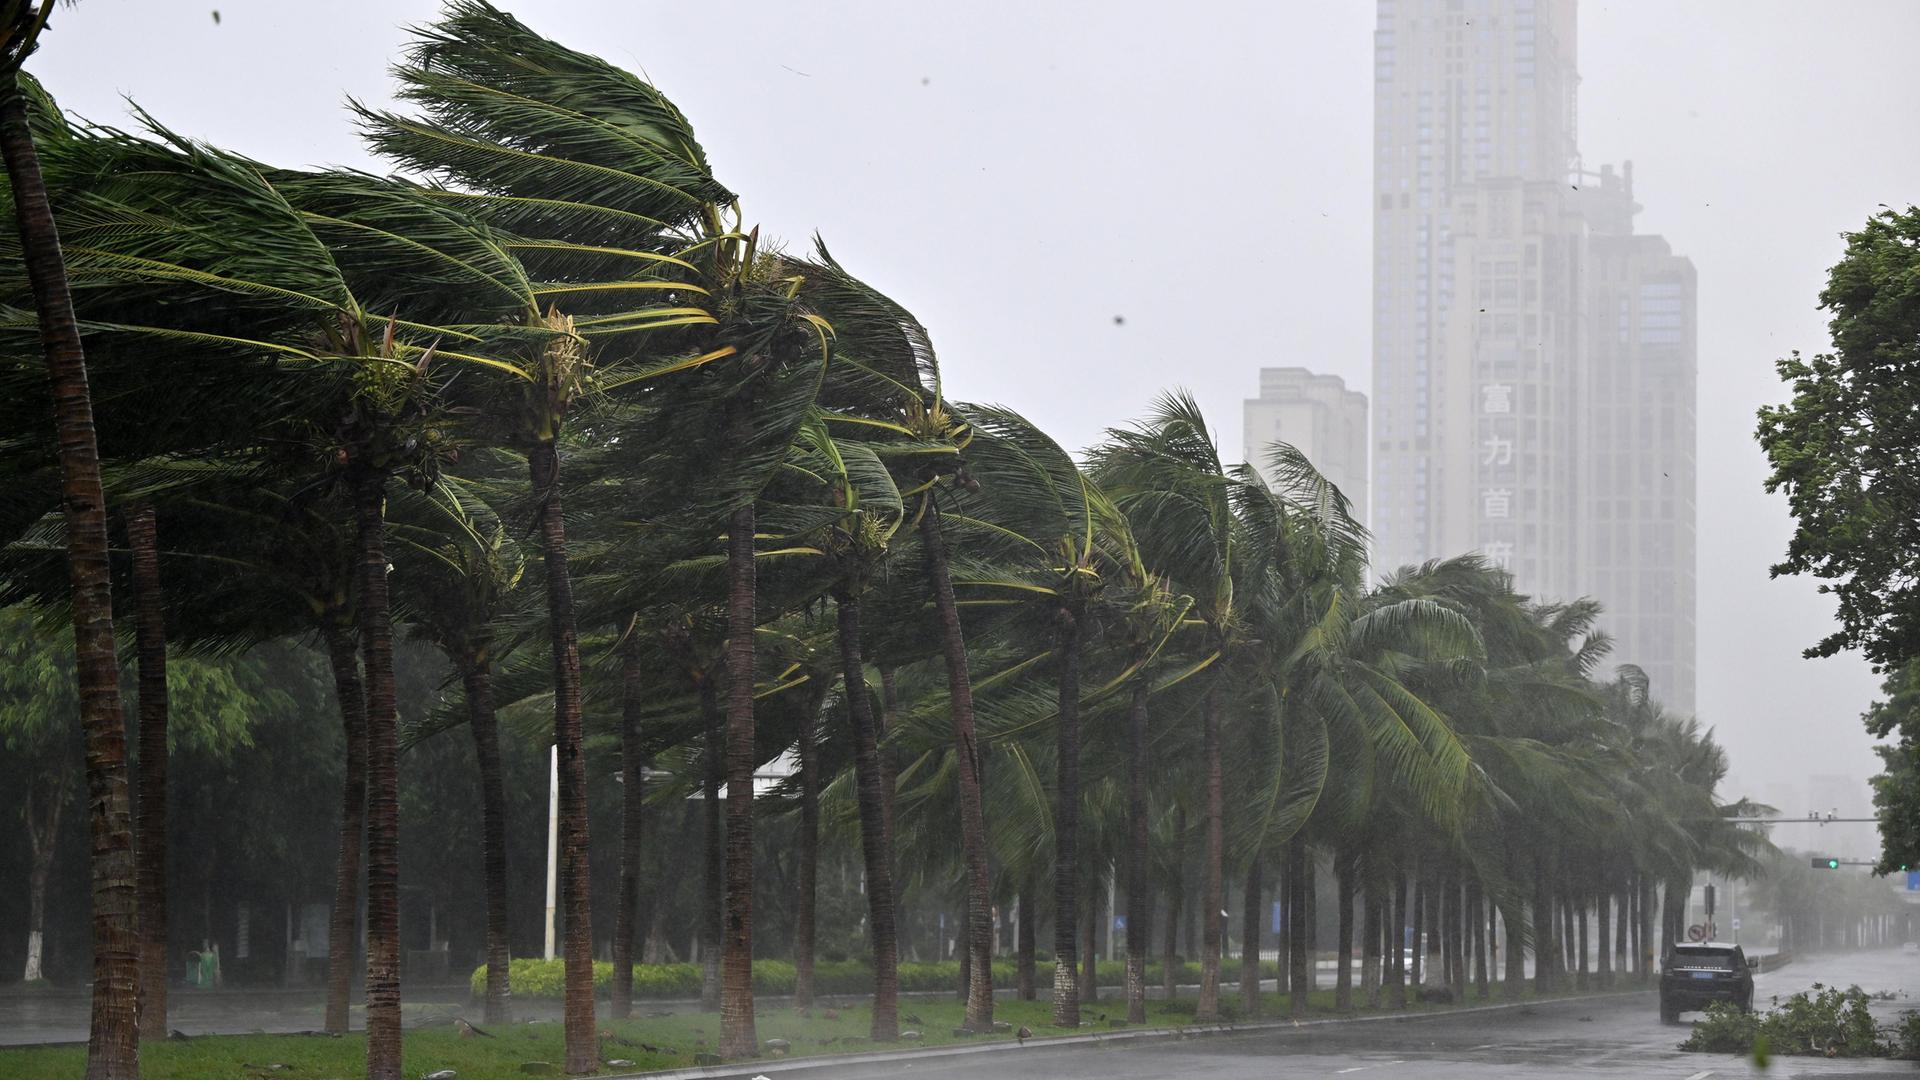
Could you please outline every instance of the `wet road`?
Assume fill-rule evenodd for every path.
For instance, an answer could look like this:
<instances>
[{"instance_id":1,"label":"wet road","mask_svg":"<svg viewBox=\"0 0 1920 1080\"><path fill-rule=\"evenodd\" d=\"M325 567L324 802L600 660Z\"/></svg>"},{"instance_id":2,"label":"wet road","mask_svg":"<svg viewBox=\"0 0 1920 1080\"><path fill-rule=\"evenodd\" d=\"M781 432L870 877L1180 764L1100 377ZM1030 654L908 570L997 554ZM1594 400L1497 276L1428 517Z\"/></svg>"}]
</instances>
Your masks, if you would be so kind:
<instances>
[{"instance_id":1,"label":"wet road","mask_svg":"<svg viewBox=\"0 0 1920 1080\"><path fill-rule=\"evenodd\" d=\"M1271 1080L1275 1077L1346 1077L1356 1080L1462 1080L1469 1078L1568 1076L1667 1077L1689 1080L1758 1076L1835 1078L1916 1074L1920 1068L1910 1062L1777 1058L1764 1074L1739 1057L1678 1052L1690 1024L1662 1025L1653 994L1416 1019L1339 1024L1148 1045L989 1054L846 1074L850 1076L892 1075L943 1080L1154 1080L1191 1077L1209 1080ZM1818 982L1908 993L1909 1000L1875 1004L1883 1023L1907 1008L1920 1007L1920 956L1895 952L1812 958L1756 979L1756 1006Z\"/></svg>"}]
</instances>

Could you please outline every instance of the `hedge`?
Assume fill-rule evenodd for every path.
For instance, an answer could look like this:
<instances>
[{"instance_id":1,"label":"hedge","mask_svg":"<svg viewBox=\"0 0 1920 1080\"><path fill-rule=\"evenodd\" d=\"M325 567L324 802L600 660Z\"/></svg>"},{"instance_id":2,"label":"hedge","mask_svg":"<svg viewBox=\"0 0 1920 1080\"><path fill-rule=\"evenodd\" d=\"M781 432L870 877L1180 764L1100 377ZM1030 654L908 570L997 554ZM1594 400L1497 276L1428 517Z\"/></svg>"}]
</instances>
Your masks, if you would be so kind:
<instances>
[{"instance_id":1,"label":"hedge","mask_svg":"<svg viewBox=\"0 0 1920 1080\"><path fill-rule=\"evenodd\" d=\"M634 965L634 998L658 1000L699 998L702 987L702 967L698 964ZM510 984L515 997L559 1000L563 997L564 963L561 959L515 959L510 962ZM817 962L815 968L815 992L824 995L855 995L872 993L873 981L871 966L861 961ZM955 989L959 979L958 961L900 963L898 973L902 992L937 992ZM797 976L792 962L779 960L756 960L753 967L755 993L773 996L791 995ZM1097 964L1098 982L1104 986L1121 986L1125 979L1124 961L1102 961ZM1015 964L1007 958L992 963L995 988L1010 989L1016 985ZM598 961L593 965L595 993L603 997L611 994L613 964ZM1054 967L1050 960L1036 961L1035 981L1043 989L1051 985ZM1183 984L1198 983L1201 965L1192 961L1181 964L1178 979ZM469 983L475 999L485 995L485 966L475 969ZM1238 981L1241 963L1230 958L1222 964L1222 981ZM1151 986L1161 983L1161 964L1149 964L1147 980ZM1263 978L1277 977L1279 965L1270 961L1261 963Z\"/></svg>"}]
</instances>

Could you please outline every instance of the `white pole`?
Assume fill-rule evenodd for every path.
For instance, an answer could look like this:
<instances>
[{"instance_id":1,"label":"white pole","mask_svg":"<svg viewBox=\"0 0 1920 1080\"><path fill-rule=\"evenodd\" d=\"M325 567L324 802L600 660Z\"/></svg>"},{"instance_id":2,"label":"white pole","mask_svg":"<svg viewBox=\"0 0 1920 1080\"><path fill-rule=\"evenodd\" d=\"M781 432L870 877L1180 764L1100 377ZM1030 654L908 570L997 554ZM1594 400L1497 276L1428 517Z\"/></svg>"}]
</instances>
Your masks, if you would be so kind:
<instances>
[{"instance_id":1,"label":"white pole","mask_svg":"<svg viewBox=\"0 0 1920 1080\"><path fill-rule=\"evenodd\" d=\"M558 757L556 744L550 752L549 819L547 858L544 956L548 960L555 959L555 915L557 898L558 822Z\"/></svg>"}]
</instances>

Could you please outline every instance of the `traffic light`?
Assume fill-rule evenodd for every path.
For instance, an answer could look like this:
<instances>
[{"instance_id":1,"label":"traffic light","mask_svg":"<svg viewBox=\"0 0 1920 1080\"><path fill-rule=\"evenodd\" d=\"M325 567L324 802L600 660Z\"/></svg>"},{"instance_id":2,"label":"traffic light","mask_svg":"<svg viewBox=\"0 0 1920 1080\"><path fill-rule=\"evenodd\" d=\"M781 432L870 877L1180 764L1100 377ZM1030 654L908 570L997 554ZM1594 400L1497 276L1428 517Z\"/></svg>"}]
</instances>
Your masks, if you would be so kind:
<instances>
[{"instance_id":1,"label":"traffic light","mask_svg":"<svg viewBox=\"0 0 1920 1080\"><path fill-rule=\"evenodd\" d=\"M1840 860L1832 857L1814 857L1811 861L1812 868L1819 869L1837 870L1840 865Z\"/></svg>"}]
</instances>

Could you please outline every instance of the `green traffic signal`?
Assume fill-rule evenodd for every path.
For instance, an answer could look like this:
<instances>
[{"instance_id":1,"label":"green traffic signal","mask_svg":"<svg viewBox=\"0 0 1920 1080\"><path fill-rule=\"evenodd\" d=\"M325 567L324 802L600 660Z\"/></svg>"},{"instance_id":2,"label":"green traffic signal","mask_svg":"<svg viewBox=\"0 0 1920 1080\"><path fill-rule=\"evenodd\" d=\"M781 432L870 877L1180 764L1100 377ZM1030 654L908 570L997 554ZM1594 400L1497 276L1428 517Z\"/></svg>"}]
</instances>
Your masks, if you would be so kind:
<instances>
[{"instance_id":1,"label":"green traffic signal","mask_svg":"<svg viewBox=\"0 0 1920 1080\"><path fill-rule=\"evenodd\" d=\"M1812 868L1821 869L1837 870L1840 865L1840 860L1832 857L1814 857L1811 861Z\"/></svg>"},{"instance_id":2,"label":"green traffic signal","mask_svg":"<svg viewBox=\"0 0 1920 1080\"><path fill-rule=\"evenodd\" d=\"M1838 859L1828 859L1826 864L1828 869L1838 869L1840 864Z\"/></svg>"}]
</instances>

